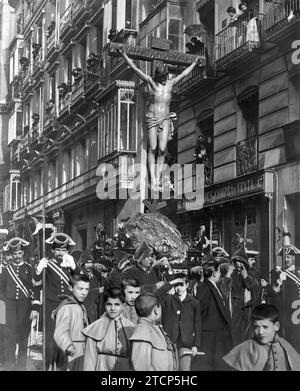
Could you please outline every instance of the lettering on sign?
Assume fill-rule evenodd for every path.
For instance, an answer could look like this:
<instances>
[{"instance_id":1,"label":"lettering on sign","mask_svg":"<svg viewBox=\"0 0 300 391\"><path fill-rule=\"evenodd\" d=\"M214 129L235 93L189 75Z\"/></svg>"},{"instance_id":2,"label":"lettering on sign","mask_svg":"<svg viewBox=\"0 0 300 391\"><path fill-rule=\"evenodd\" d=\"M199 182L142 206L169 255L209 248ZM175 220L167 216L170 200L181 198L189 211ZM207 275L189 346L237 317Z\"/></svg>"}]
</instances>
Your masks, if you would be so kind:
<instances>
[{"instance_id":1,"label":"lettering on sign","mask_svg":"<svg viewBox=\"0 0 300 391\"><path fill-rule=\"evenodd\" d=\"M205 204L211 204L229 199L231 199L245 195L253 193L260 192L264 191L264 178L263 174L258 175L260 176L255 176L247 179L241 180L237 182L211 189L207 189L205 192Z\"/></svg>"}]
</instances>

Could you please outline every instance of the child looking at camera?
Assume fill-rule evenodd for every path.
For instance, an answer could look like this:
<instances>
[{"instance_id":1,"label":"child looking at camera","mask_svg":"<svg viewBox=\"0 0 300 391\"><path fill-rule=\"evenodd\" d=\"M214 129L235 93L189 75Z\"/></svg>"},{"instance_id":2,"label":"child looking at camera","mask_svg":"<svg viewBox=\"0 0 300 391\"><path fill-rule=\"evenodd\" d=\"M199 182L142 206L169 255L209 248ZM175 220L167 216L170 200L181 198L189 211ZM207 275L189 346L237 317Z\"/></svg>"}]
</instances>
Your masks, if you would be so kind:
<instances>
[{"instance_id":1,"label":"child looking at camera","mask_svg":"<svg viewBox=\"0 0 300 391\"><path fill-rule=\"evenodd\" d=\"M300 356L292 346L284 339L279 337L277 334L280 328L278 311L275 306L268 304L261 304L254 308L252 315L252 321L254 333L253 338L246 341L232 349L228 354L223 357L224 361L233 368L240 371L300 371Z\"/></svg>"},{"instance_id":2,"label":"child looking at camera","mask_svg":"<svg viewBox=\"0 0 300 391\"><path fill-rule=\"evenodd\" d=\"M81 332L88 324L88 318L86 310L83 304L88 294L90 282L86 276L77 274L70 278L70 284L72 288L72 292L69 297L64 300L53 313L52 316L56 321L54 336L54 339L57 345L65 355L67 363L62 363L60 370L81 371L83 364L83 359L85 343L85 339Z\"/></svg>"},{"instance_id":3,"label":"child looking at camera","mask_svg":"<svg viewBox=\"0 0 300 391\"><path fill-rule=\"evenodd\" d=\"M140 295L141 291L141 287L139 282L137 279L128 277L129 278L124 278L121 283L121 287L124 292L125 296L125 301L123 310L123 314L124 316L135 324L137 323L138 317L135 307L135 302L136 298Z\"/></svg>"},{"instance_id":4,"label":"child looking at camera","mask_svg":"<svg viewBox=\"0 0 300 391\"><path fill-rule=\"evenodd\" d=\"M81 332L87 338L86 343L83 370L86 371L129 371L129 340L135 327L134 323L124 317L122 313L124 308L125 298L124 292L119 288L111 288L104 292L104 297L105 313L97 320Z\"/></svg>"}]
</instances>

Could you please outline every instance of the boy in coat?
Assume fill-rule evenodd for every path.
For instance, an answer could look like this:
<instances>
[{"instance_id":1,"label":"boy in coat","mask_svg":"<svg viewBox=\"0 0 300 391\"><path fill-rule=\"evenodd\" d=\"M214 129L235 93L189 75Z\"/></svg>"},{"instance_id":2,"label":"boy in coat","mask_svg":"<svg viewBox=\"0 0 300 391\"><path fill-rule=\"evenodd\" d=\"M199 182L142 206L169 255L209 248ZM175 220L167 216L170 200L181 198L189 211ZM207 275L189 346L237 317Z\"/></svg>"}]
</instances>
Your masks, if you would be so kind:
<instances>
[{"instance_id":1,"label":"boy in coat","mask_svg":"<svg viewBox=\"0 0 300 391\"><path fill-rule=\"evenodd\" d=\"M186 292L189 286L187 274L182 273L178 273L174 275L175 278L157 291L162 307L162 324L164 328L177 348L179 357L179 371L190 371L191 358L197 355L198 349L200 349L201 335L201 309L199 301ZM175 294L165 294L174 286ZM185 354L188 352L192 354Z\"/></svg>"},{"instance_id":2,"label":"boy in coat","mask_svg":"<svg viewBox=\"0 0 300 391\"><path fill-rule=\"evenodd\" d=\"M122 314L124 306L125 298L124 292L119 288L111 288L104 292L105 313L96 321L82 331L83 335L87 338L84 359L83 371L127 371L130 369L129 360L129 339L133 332L135 325Z\"/></svg>"},{"instance_id":3,"label":"boy in coat","mask_svg":"<svg viewBox=\"0 0 300 391\"><path fill-rule=\"evenodd\" d=\"M85 339L81 332L88 324L88 318L86 310L83 304L88 295L90 282L86 276L82 275L74 275L70 280L72 291L71 295L61 303L52 315L56 322L54 335L54 339L57 345L67 357L67 369L71 371L81 371L83 366L83 359L85 344Z\"/></svg>"},{"instance_id":4,"label":"boy in coat","mask_svg":"<svg viewBox=\"0 0 300 391\"><path fill-rule=\"evenodd\" d=\"M292 346L284 339L279 337L277 334L280 328L278 311L275 306L268 304L261 304L254 308L252 315L252 322L254 333L253 338L246 341L232 349L227 355L223 357L224 361L233 368L240 371L300 371L300 356Z\"/></svg>"},{"instance_id":5,"label":"boy in coat","mask_svg":"<svg viewBox=\"0 0 300 391\"><path fill-rule=\"evenodd\" d=\"M121 283L121 287L124 292L125 296L125 300L123 312L123 315L128 319L135 324L137 323L138 317L135 307L135 302L136 298L140 295L141 291L141 287L139 283L139 281L134 278L124 278Z\"/></svg>"},{"instance_id":6,"label":"boy in coat","mask_svg":"<svg viewBox=\"0 0 300 391\"><path fill-rule=\"evenodd\" d=\"M136 299L135 304L136 310L139 317L137 325L130 339L131 343L131 360L132 366L135 371L174 371L178 370L178 360L176 348L169 337L160 324L161 318L161 306L158 297L151 293L143 293Z\"/></svg>"},{"instance_id":7,"label":"boy in coat","mask_svg":"<svg viewBox=\"0 0 300 391\"><path fill-rule=\"evenodd\" d=\"M222 371L230 369L221 358L233 348L231 329L231 321L228 306L226 306L222 295L217 285L220 278L220 273L219 264L212 256L207 256L203 265L204 275L204 282L199 288L197 292L197 297L200 302L201 308L202 334L201 332L201 349L206 355L199 360L198 370L215 371Z\"/></svg>"}]
</instances>

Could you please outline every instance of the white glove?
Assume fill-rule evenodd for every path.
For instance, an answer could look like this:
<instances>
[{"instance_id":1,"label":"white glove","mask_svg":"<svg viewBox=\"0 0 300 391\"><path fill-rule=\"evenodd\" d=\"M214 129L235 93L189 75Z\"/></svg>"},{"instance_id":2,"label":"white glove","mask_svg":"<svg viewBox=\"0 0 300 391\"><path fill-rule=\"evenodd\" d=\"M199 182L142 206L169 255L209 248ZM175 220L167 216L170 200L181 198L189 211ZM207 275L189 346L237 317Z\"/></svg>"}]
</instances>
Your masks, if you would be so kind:
<instances>
[{"instance_id":1,"label":"white glove","mask_svg":"<svg viewBox=\"0 0 300 391\"><path fill-rule=\"evenodd\" d=\"M39 312L34 310L32 310L30 315L30 319L32 322L32 327L35 327L37 324L39 317Z\"/></svg>"},{"instance_id":2,"label":"white glove","mask_svg":"<svg viewBox=\"0 0 300 391\"><path fill-rule=\"evenodd\" d=\"M42 273L43 269L47 267L48 263L48 260L46 258L42 258L39 263L36 269L36 274L39 275Z\"/></svg>"},{"instance_id":3,"label":"white glove","mask_svg":"<svg viewBox=\"0 0 300 391\"><path fill-rule=\"evenodd\" d=\"M285 281L286 279L286 273L282 272L280 274L280 279L281 281Z\"/></svg>"},{"instance_id":4,"label":"white glove","mask_svg":"<svg viewBox=\"0 0 300 391\"><path fill-rule=\"evenodd\" d=\"M67 254L64 254L62 263L61 264L62 267L69 267L73 270L75 270L76 266L74 259L72 256L66 253Z\"/></svg>"}]
</instances>

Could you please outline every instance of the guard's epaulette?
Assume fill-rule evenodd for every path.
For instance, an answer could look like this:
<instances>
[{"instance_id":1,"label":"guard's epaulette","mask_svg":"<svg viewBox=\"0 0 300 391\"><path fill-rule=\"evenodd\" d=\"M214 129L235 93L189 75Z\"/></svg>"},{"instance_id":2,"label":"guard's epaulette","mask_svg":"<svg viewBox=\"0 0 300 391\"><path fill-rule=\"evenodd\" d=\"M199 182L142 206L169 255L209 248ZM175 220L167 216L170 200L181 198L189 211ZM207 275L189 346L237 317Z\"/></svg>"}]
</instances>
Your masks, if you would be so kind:
<instances>
[{"instance_id":1,"label":"guard's epaulette","mask_svg":"<svg viewBox=\"0 0 300 391\"><path fill-rule=\"evenodd\" d=\"M31 269L32 267L33 266L29 263L25 261L24 264L27 264L25 265L30 266Z\"/></svg>"}]
</instances>

